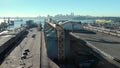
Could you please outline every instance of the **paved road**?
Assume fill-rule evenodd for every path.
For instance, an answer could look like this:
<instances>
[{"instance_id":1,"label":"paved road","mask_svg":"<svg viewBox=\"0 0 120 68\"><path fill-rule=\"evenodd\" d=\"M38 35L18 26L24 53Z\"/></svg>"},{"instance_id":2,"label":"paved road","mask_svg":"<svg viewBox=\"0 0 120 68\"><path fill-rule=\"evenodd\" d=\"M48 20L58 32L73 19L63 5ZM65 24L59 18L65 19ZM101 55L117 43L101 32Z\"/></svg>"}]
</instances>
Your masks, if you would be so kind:
<instances>
[{"instance_id":1,"label":"paved road","mask_svg":"<svg viewBox=\"0 0 120 68\"><path fill-rule=\"evenodd\" d=\"M28 68L59 68L52 60L48 58L47 54L47 50L44 36L44 32L40 31L36 31L38 30L35 28L31 28L33 29L30 29L28 34L27 37L25 37L21 43L15 48L5 60L1 65L0 68L19 68L23 67ZM25 49L29 49L30 51L28 54L26 59L22 60L21 61L21 57L23 54ZM23 64L24 63L26 64Z\"/></svg>"},{"instance_id":2,"label":"paved road","mask_svg":"<svg viewBox=\"0 0 120 68\"><path fill-rule=\"evenodd\" d=\"M36 28L30 29L32 30L31 32L30 30L26 38L17 46L5 60L0 67L1 68L20 68L24 66L24 65L20 65L24 62L22 60L21 62L21 57L25 49L29 49L30 51L30 52L27 57L28 58L24 60L25 65L25 67L39 68L40 66L40 39L41 37L40 36L41 32L38 32ZM34 38L31 36L35 35L35 37Z\"/></svg>"}]
</instances>

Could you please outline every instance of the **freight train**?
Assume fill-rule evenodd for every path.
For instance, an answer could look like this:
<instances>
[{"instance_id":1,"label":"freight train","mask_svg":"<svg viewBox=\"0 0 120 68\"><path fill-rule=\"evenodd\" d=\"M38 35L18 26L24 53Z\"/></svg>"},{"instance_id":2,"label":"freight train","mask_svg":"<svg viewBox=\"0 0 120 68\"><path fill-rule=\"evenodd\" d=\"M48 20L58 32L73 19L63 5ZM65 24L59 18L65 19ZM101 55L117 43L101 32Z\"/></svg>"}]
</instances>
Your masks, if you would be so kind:
<instances>
[{"instance_id":1,"label":"freight train","mask_svg":"<svg viewBox=\"0 0 120 68\"><path fill-rule=\"evenodd\" d=\"M19 44L25 36L26 34L28 34L27 30L26 30L26 28L20 28L18 31L17 30L15 35L5 35L10 37L4 37L3 39L0 39L0 42L2 42L3 44L0 44L0 65L5 58L5 57L7 57L7 56L10 53L10 51L12 51L12 49L14 49L16 45L17 46L17 44ZM2 40L2 41L1 41ZM4 41L4 42L3 42Z\"/></svg>"}]
</instances>

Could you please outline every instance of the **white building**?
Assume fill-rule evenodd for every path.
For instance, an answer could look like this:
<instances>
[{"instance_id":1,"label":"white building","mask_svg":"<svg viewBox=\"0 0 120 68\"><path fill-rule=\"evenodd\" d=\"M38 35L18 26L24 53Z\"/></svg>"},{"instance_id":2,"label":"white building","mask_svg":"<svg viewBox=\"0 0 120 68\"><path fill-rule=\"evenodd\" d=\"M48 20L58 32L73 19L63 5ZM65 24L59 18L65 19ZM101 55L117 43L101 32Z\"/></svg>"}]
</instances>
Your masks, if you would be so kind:
<instances>
[{"instance_id":1,"label":"white building","mask_svg":"<svg viewBox=\"0 0 120 68\"><path fill-rule=\"evenodd\" d=\"M82 26L81 22L68 21L64 22L59 22L59 24L63 26L64 29L69 30L80 30L84 29L83 24Z\"/></svg>"}]
</instances>

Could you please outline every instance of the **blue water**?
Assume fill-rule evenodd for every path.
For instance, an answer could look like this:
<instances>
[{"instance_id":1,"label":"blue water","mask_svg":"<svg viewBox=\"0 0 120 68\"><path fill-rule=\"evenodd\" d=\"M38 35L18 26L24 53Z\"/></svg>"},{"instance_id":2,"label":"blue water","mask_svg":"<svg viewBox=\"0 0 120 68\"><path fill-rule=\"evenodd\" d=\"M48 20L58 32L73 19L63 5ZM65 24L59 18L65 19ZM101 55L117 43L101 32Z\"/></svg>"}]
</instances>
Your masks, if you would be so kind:
<instances>
[{"instance_id":1,"label":"blue water","mask_svg":"<svg viewBox=\"0 0 120 68\"><path fill-rule=\"evenodd\" d=\"M21 24L26 24L26 21L31 20L32 20L36 23L42 23L43 26L44 24L44 20L46 19L41 18L43 19L39 18L22 18L23 21L16 21L14 22L14 26L9 26L8 29L12 29L13 31L13 29L21 27ZM74 21L78 21L76 22L81 21L83 23L92 23L94 21L92 20L71 20Z\"/></svg>"},{"instance_id":2,"label":"blue water","mask_svg":"<svg viewBox=\"0 0 120 68\"><path fill-rule=\"evenodd\" d=\"M31 20L35 21L34 22L39 24L40 23L44 24L44 19L36 18L23 18L22 20L24 21L14 21L14 26L10 26L7 28L13 30L13 29L21 27L21 24L26 24L26 21Z\"/></svg>"}]
</instances>

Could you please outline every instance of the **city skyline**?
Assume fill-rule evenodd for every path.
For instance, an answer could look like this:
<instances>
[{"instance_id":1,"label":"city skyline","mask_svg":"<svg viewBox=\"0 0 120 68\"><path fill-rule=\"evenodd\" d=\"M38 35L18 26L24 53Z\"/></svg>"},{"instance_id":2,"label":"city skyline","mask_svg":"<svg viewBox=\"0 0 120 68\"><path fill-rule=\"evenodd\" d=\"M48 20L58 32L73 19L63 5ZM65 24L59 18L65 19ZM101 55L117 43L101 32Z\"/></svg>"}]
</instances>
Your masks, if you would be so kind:
<instances>
[{"instance_id":1,"label":"city skyline","mask_svg":"<svg viewBox=\"0 0 120 68\"><path fill-rule=\"evenodd\" d=\"M120 16L120 11L119 7L120 1L118 0L0 0L0 9L1 9L0 13L0 17L28 17L45 16L49 15L54 16L58 14L64 14L62 15L70 14L71 12L75 14L76 15L82 15L99 16Z\"/></svg>"}]
</instances>

